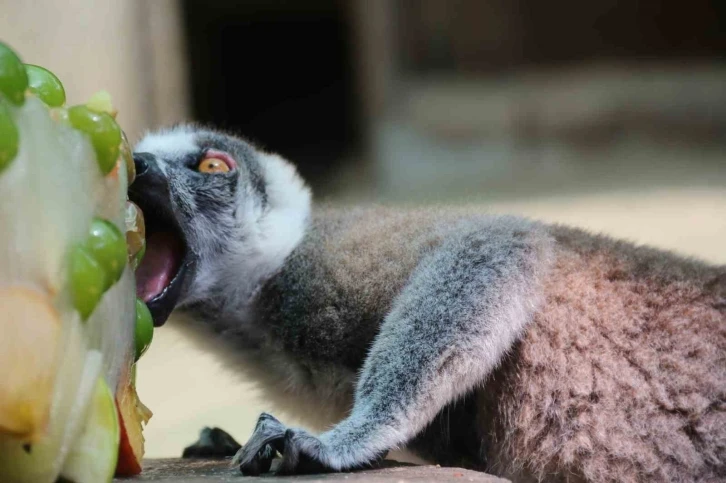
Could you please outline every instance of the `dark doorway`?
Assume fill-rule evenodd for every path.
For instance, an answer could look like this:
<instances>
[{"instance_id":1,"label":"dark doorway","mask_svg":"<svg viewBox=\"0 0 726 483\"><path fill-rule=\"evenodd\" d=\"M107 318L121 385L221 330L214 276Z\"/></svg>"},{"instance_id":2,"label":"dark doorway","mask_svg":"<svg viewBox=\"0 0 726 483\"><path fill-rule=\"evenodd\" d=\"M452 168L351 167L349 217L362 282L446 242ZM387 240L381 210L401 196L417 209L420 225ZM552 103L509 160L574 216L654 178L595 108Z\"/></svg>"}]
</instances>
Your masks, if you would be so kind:
<instances>
[{"instance_id":1,"label":"dark doorway","mask_svg":"<svg viewBox=\"0 0 726 483\"><path fill-rule=\"evenodd\" d=\"M293 161L315 188L321 187L333 168L361 146L361 126L355 86L352 44L344 3L333 0L304 2L267 0L247 1L221 0L183 0L194 114L196 119L235 131L266 149L277 152Z\"/></svg>"}]
</instances>

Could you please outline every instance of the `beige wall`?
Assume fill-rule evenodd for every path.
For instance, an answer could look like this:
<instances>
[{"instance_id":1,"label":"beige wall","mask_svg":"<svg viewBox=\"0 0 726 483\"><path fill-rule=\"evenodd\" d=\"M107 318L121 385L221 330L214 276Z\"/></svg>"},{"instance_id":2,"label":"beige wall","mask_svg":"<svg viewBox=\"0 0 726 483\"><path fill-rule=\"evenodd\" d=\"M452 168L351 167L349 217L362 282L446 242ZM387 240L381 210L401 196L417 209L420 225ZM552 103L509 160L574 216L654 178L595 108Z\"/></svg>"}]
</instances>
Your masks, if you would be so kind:
<instances>
[{"instance_id":1,"label":"beige wall","mask_svg":"<svg viewBox=\"0 0 726 483\"><path fill-rule=\"evenodd\" d=\"M177 0L0 0L0 40L10 44L25 62L39 64L53 71L64 83L69 104L82 103L98 90L104 89L110 92L119 111L118 121L133 141L143 130L158 124L187 118L186 79L184 70Z\"/></svg>"}]
</instances>

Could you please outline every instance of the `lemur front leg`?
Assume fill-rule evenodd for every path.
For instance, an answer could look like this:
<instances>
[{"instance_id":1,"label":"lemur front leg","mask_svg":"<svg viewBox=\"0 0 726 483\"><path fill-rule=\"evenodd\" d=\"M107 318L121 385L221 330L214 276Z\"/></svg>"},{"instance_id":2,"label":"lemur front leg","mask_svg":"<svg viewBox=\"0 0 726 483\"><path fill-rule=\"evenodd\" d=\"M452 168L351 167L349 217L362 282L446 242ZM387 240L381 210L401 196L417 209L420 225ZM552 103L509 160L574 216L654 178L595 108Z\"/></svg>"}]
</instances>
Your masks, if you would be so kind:
<instances>
[{"instance_id":1,"label":"lemur front leg","mask_svg":"<svg viewBox=\"0 0 726 483\"><path fill-rule=\"evenodd\" d=\"M251 438L234 458L243 473L252 474L268 470L275 449L284 455L277 472L282 474L348 470L364 467L381 458L390 450L404 445L425 427L445 405L483 382L531 319L539 298L539 281L549 262L551 241L535 224L501 218L496 225L465 229L424 258L388 314L365 362L356 389L354 406L349 416L330 430L317 437L301 429L289 429L269 415L263 413Z\"/></svg>"}]
</instances>

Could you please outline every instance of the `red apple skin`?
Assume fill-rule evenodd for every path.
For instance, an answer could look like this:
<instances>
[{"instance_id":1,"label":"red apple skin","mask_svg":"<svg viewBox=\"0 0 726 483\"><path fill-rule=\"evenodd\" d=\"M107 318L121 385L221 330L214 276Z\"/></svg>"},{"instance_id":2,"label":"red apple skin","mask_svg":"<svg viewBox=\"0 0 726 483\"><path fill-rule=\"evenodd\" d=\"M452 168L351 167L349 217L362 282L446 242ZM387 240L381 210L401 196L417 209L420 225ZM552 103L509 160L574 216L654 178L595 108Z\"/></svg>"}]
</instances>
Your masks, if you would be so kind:
<instances>
[{"instance_id":1,"label":"red apple skin","mask_svg":"<svg viewBox=\"0 0 726 483\"><path fill-rule=\"evenodd\" d=\"M126 424L120 409L120 405L117 403L120 431L120 438L119 451L115 475L125 477L134 476L140 474L142 470L141 461L138 460L130 441L128 435L126 428Z\"/></svg>"},{"instance_id":2,"label":"red apple skin","mask_svg":"<svg viewBox=\"0 0 726 483\"><path fill-rule=\"evenodd\" d=\"M143 425L147 423L152 414L139 399L131 377L131 370L122 379L116 394L116 405L119 418L120 440L116 476L134 476L142 472L142 463L145 450L144 446Z\"/></svg>"}]
</instances>

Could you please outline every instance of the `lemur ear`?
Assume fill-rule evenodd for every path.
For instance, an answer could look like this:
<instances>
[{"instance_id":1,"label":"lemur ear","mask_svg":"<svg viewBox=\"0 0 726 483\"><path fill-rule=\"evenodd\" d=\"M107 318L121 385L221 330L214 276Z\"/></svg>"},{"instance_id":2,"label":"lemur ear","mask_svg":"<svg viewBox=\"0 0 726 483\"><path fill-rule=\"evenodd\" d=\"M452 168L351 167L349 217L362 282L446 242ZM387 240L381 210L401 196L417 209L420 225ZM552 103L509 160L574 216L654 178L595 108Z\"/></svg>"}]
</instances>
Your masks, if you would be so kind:
<instances>
[{"instance_id":1,"label":"lemur ear","mask_svg":"<svg viewBox=\"0 0 726 483\"><path fill-rule=\"evenodd\" d=\"M212 174L225 173L235 170L237 168L237 164L234 158L226 152L212 149L206 151L204 156L198 165L197 170L202 173Z\"/></svg>"}]
</instances>

